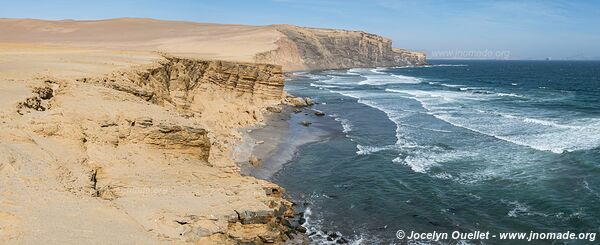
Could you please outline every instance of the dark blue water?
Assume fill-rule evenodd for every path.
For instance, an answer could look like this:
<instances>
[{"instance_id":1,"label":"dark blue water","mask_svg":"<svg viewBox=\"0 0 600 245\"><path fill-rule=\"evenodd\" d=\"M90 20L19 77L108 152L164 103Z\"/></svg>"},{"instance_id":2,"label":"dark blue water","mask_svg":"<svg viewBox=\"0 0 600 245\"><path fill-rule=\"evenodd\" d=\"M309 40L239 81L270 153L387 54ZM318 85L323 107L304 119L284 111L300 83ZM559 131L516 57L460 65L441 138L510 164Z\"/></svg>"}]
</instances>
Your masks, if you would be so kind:
<instances>
[{"instance_id":1,"label":"dark blue water","mask_svg":"<svg viewBox=\"0 0 600 245\"><path fill-rule=\"evenodd\" d=\"M326 239L321 237L323 231L336 231L358 244L403 244L416 242L397 239L395 234L398 229L420 232L485 231L498 232L600 232L600 62L484 61L432 61L432 66L409 68L354 69L306 73L288 82L287 89L291 94L313 97L319 104L314 106L339 120L339 132L326 141L303 146L295 158L272 178L284 187L301 203L306 203L309 231L315 243L326 243ZM540 240L529 244L598 244L599 237L595 242L566 240ZM523 241L502 241L460 240L465 244L519 244ZM458 241L420 241L424 244L453 244Z\"/></svg>"}]
</instances>

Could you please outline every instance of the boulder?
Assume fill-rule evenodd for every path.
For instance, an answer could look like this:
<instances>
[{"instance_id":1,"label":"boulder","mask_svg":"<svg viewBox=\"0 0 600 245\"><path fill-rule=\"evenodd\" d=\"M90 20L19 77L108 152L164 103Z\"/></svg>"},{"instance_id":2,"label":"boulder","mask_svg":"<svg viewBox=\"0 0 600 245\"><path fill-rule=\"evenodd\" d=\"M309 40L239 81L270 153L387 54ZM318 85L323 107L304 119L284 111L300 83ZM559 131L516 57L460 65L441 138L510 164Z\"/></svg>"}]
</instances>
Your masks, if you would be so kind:
<instances>
[{"instance_id":1,"label":"boulder","mask_svg":"<svg viewBox=\"0 0 600 245\"><path fill-rule=\"evenodd\" d=\"M314 104L313 100L309 98L295 97L291 97L291 96L286 98L286 103L289 105L296 107L305 107L310 106Z\"/></svg>"},{"instance_id":2,"label":"boulder","mask_svg":"<svg viewBox=\"0 0 600 245\"><path fill-rule=\"evenodd\" d=\"M258 158L254 155L252 155L251 157L250 155L249 162L252 166L256 167L260 166L261 161L262 160Z\"/></svg>"},{"instance_id":3,"label":"boulder","mask_svg":"<svg viewBox=\"0 0 600 245\"><path fill-rule=\"evenodd\" d=\"M45 100L51 99L53 96L53 92L52 88L48 87L38 87L33 89L33 93L37 94L40 99Z\"/></svg>"},{"instance_id":4,"label":"boulder","mask_svg":"<svg viewBox=\"0 0 600 245\"><path fill-rule=\"evenodd\" d=\"M283 108L270 106L266 108L267 111L275 113L281 113L282 111L282 109Z\"/></svg>"}]
</instances>

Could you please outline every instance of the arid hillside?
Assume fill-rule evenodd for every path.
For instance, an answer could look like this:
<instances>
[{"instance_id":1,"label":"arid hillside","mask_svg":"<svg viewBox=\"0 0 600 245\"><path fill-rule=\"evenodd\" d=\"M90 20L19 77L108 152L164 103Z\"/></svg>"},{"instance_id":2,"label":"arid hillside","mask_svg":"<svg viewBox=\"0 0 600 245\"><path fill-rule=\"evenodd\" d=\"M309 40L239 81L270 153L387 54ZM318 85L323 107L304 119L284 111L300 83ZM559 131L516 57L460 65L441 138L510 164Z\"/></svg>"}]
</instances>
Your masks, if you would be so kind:
<instances>
[{"instance_id":1,"label":"arid hillside","mask_svg":"<svg viewBox=\"0 0 600 245\"><path fill-rule=\"evenodd\" d=\"M305 28L287 25L261 26L231 25L129 18L107 20L79 21L68 20L53 21L26 19L0 19L0 51L17 47L15 52L2 55L19 55L19 49L23 53L36 55L41 52L47 57L49 53L68 56L74 52L92 52L105 49L108 53L128 51L127 58L117 57L111 60L105 52L96 53L95 61L87 61L81 63L98 63L98 58L109 58L110 62L117 65L124 62L136 62L158 52L203 59L266 63L282 65L284 70L343 68L366 66L394 66L425 63L424 54L416 52L397 52L393 50L391 40L375 35L363 32L328 29ZM65 47L78 49L66 51Z\"/></svg>"}]
</instances>

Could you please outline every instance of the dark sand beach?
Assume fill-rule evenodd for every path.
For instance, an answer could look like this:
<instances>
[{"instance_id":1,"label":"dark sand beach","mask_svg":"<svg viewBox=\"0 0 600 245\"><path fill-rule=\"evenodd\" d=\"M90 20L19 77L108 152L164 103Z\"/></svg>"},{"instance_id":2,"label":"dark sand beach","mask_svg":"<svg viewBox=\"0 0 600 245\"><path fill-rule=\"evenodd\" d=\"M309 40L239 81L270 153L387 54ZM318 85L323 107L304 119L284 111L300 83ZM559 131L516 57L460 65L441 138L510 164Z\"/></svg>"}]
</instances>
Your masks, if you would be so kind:
<instances>
[{"instance_id":1,"label":"dark sand beach","mask_svg":"<svg viewBox=\"0 0 600 245\"><path fill-rule=\"evenodd\" d=\"M242 130L243 140L235 149L235 160L239 164L243 174L252 176L263 179L269 179L276 173L283 168L285 164L293 160L298 148L304 145L325 140L326 138L339 131L339 123L335 121L330 116L319 116L315 115L316 110L309 107L301 108L288 107L283 108L282 113L272 113L267 116L264 125L260 125ZM249 159L250 155L254 155L260 162L254 166L249 162L241 159ZM302 122L309 122L311 125L305 126ZM294 112L293 109L301 109L301 112Z\"/></svg>"}]
</instances>

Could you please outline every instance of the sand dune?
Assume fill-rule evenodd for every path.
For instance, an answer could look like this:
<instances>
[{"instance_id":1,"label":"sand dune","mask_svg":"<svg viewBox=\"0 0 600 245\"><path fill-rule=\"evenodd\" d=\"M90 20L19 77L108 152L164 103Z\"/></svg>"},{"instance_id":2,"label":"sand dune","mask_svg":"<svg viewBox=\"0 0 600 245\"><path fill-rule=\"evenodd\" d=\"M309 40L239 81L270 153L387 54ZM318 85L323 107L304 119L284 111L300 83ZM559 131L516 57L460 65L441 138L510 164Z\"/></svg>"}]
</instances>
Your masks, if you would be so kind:
<instances>
[{"instance_id":1,"label":"sand dune","mask_svg":"<svg viewBox=\"0 0 600 245\"><path fill-rule=\"evenodd\" d=\"M253 57L258 53L276 49L275 42L283 35L272 28L268 27L237 25L209 24L203 23L132 18L122 18L105 20L81 21L66 20L60 21L53 21L26 19L0 19L0 33L7 33L0 36L0 42L11 43L26 43L115 50L158 51L174 54L182 54L209 59L219 59L237 61L253 61Z\"/></svg>"}]
</instances>

